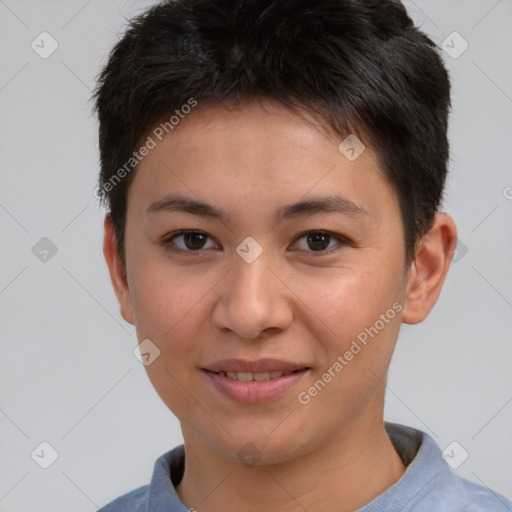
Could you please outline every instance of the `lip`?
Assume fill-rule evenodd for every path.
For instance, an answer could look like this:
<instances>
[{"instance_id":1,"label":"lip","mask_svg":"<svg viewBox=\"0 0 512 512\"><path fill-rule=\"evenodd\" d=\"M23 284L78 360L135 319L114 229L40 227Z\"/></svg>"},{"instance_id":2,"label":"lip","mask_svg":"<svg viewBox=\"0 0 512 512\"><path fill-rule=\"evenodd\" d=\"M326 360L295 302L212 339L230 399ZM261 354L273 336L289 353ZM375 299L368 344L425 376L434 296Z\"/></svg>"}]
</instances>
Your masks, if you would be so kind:
<instances>
[{"instance_id":1,"label":"lip","mask_svg":"<svg viewBox=\"0 0 512 512\"><path fill-rule=\"evenodd\" d=\"M277 359L268 359L260 359L256 361L249 361L241 359L230 359L220 360L207 366L202 369L212 372L219 372L223 371L228 372L242 372L259 373L275 371L290 372L306 368L310 368L309 364L299 362L295 363L288 361Z\"/></svg>"},{"instance_id":2,"label":"lip","mask_svg":"<svg viewBox=\"0 0 512 512\"><path fill-rule=\"evenodd\" d=\"M294 373L272 379L260 381L238 381L202 368L202 371L213 384L215 388L225 396L238 403L252 405L272 401L281 397L294 386L307 374L311 371L310 368L305 368ZM259 371L250 370L246 370L255 373ZM280 370L281 368L274 367L274 370ZM241 370L225 370L228 371L243 371ZM260 372L265 370L259 370Z\"/></svg>"}]
</instances>

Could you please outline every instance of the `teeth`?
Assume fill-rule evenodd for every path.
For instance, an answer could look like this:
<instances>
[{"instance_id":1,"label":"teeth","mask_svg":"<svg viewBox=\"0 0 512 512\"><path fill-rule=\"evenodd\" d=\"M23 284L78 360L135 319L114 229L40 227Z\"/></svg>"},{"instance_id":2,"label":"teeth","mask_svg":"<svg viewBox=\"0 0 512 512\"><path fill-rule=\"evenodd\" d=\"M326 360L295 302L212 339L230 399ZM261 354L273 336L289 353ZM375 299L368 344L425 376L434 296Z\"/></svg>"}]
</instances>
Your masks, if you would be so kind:
<instances>
[{"instance_id":1,"label":"teeth","mask_svg":"<svg viewBox=\"0 0 512 512\"><path fill-rule=\"evenodd\" d=\"M284 372L277 370L276 371L266 372L253 373L249 372L226 372L222 371L217 373L220 375L226 376L232 379L242 381L250 381L254 380L257 381L261 381L278 378L284 375L288 375L295 372Z\"/></svg>"},{"instance_id":2,"label":"teeth","mask_svg":"<svg viewBox=\"0 0 512 512\"><path fill-rule=\"evenodd\" d=\"M262 372L263 373L254 373L254 380L257 381L269 380L270 379L270 375L267 371L266 373Z\"/></svg>"}]
</instances>

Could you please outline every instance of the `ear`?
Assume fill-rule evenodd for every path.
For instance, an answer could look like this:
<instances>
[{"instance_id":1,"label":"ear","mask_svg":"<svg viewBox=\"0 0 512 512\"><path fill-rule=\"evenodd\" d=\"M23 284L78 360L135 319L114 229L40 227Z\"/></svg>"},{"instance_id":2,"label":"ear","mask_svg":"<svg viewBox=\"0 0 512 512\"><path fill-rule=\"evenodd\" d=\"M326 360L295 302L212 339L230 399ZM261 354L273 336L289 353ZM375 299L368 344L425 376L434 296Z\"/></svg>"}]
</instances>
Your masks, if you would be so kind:
<instances>
[{"instance_id":1,"label":"ear","mask_svg":"<svg viewBox=\"0 0 512 512\"><path fill-rule=\"evenodd\" d=\"M457 231L454 221L449 215L442 213L437 213L432 227L419 243L415 259L410 268L408 277L406 294L402 316L402 322L409 324L420 323L426 318L436 302L439 296L455 250L457 241Z\"/></svg>"},{"instance_id":2,"label":"ear","mask_svg":"<svg viewBox=\"0 0 512 512\"><path fill-rule=\"evenodd\" d=\"M111 217L107 214L104 220L104 232L103 251L109 271L112 284L116 295L120 305L121 316L129 323L134 324L134 320L129 288L128 284L117 248L116 243L116 239L113 227L113 223Z\"/></svg>"}]
</instances>

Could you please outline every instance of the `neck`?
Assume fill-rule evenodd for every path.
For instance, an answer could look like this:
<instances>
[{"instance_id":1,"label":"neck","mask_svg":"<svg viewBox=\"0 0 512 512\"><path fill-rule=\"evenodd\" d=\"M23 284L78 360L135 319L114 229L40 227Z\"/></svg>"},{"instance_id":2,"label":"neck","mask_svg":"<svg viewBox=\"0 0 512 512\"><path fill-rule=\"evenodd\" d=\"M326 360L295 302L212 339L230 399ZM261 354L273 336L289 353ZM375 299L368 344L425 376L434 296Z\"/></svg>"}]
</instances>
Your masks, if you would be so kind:
<instances>
[{"instance_id":1,"label":"neck","mask_svg":"<svg viewBox=\"0 0 512 512\"><path fill-rule=\"evenodd\" d=\"M353 426L337 433L333 439L328 439L316 449L304 455L282 463L263 466L257 465L248 468L236 460L228 459L201 441L189 431L184 431L186 458L184 475L176 490L180 499L186 506L195 508L198 512L236 511L243 510L248 512L265 511L294 512L300 507L310 512L333 510L340 512L354 511L370 502L399 480L405 471L405 466L386 433L382 419L379 424Z\"/></svg>"}]
</instances>

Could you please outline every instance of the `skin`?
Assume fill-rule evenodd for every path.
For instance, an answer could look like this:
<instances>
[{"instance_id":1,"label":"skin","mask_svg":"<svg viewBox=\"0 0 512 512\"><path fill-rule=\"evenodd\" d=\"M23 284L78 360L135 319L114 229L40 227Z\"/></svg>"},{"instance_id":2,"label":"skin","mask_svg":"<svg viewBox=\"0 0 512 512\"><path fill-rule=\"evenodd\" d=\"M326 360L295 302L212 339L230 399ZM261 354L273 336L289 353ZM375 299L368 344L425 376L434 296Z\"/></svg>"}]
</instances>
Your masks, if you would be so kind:
<instances>
[{"instance_id":1,"label":"skin","mask_svg":"<svg viewBox=\"0 0 512 512\"><path fill-rule=\"evenodd\" d=\"M162 353L145 369L159 396L180 421L186 450L186 469L176 492L185 505L201 511L353 511L372 500L400 479L406 469L384 430L383 411L386 375L402 321L411 324L422 322L438 299L456 244L456 227L450 216L439 213L430 232L420 241L413 264L405 266L403 230L398 204L369 147L352 163L337 149L341 139L322 130L312 118L306 120L267 100L228 110L221 105L196 108L142 160L128 192L125 278L108 215L105 219L104 253L123 319L135 325L139 342L149 337ZM237 404L217 391L201 369L218 360L233 357L252 360L268 357L297 362L313 369L280 399L262 404ZM297 394L311 387L367 326L372 326L396 302L403 308L306 406L297 401ZM368 212L368 217L323 212L275 222L274 211L283 205L334 193L340 193ZM211 203L231 215L229 223L188 213L167 211L145 214L149 206L172 192ZM182 229L198 230L208 235L200 252L182 236L174 239L174 247L189 253L172 252L169 234ZM248 264L235 250L246 236L252 236L264 250L254 262ZM320 230L347 238L345 243L332 235L324 254L301 233ZM236 454L247 443L253 443L261 457L257 464L247 468Z\"/></svg>"}]
</instances>

